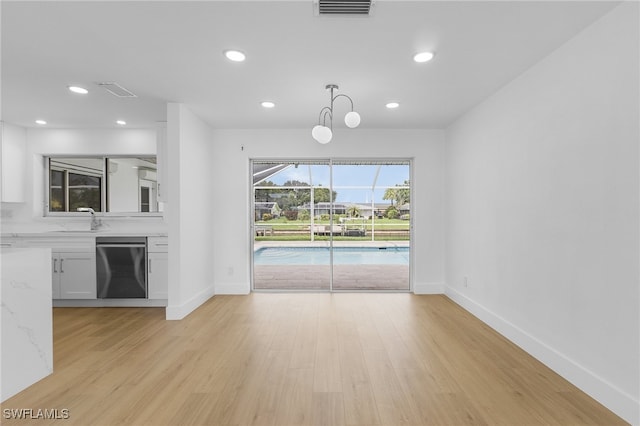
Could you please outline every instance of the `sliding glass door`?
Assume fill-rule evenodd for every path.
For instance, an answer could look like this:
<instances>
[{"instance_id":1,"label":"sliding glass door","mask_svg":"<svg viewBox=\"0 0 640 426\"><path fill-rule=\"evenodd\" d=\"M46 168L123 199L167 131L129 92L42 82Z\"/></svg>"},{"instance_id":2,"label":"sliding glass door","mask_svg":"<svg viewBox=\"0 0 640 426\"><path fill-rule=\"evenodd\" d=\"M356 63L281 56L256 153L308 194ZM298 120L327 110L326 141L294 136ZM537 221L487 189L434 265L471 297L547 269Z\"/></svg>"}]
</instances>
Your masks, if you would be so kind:
<instances>
[{"instance_id":1,"label":"sliding glass door","mask_svg":"<svg viewBox=\"0 0 640 426\"><path fill-rule=\"evenodd\" d=\"M253 239L254 243L253 260L253 287L257 290L320 290L329 291L331 287L330 250L330 231L326 227L331 202L330 183L330 166L328 161L253 161Z\"/></svg>"},{"instance_id":2,"label":"sliding glass door","mask_svg":"<svg viewBox=\"0 0 640 426\"><path fill-rule=\"evenodd\" d=\"M300 290L323 291L383 290L410 291L409 265L410 241L410 162L406 160L383 161L327 160L273 161L253 160L252 165L252 189L253 289L258 290Z\"/></svg>"},{"instance_id":3,"label":"sliding glass door","mask_svg":"<svg viewBox=\"0 0 640 426\"><path fill-rule=\"evenodd\" d=\"M332 288L336 290L410 290L409 269L410 218L410 168L408 162L335 160L332 163L332 187L337 196L333 207L339 222L340 234L334 234L333 251Z\"/></svg>"}]
</instances>

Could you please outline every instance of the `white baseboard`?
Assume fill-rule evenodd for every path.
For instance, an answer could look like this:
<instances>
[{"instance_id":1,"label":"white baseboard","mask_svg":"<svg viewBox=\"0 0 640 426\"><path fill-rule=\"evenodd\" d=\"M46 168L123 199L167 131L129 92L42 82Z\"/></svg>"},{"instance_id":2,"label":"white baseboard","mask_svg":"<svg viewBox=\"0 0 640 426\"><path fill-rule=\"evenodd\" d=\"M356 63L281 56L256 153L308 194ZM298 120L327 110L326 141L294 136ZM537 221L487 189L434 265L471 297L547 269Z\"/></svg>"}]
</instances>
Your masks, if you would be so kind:
<instances>
[{"instance_id":1,"label":"white baseboard","mask_svg":"<svg viewBox=\"0 0 640 426\"><path fill-rule=\"evenodd\" d=\"M53 307L167 307L167 299L55 299L52 301Z\"/></svg>"},{"instance_id":2,"label":"white baseboard","mask_svg":"<svg viewBox=\"0 0 640 426\"><path fill-rule=\"evenodd\" d=\"M413 288L413 293L421 295L432 294L445 294L445 285L440 282L434 282L432 283L414 283Z\"/></svg>"},{"instance_id":3,"label":"white baseboard","mask_svg":"<svg viewBox=\"0 0 640 426\"><path fill-rule=\"evenodd\" d=\"M215 285L216 294L221 295L248 295L250 292L250 283L243 284L235 283L219 283Z\"/></svg>"},{"instance_id":4,"label":"white baseboard","mask_svg":"<svg viewBox=\"0 0 640 426\"><path fill-rule=\"evenodd\" d=\"M640 425L640 401L636 400L631 396L546 344L510 322L469 298L452 287L445 286L445 295L453 301L475 316L512 342L599 402L617 415L633 425Z\"/></svg>"},{"instance_id":5,"label":"white baseboard","mask_svg":"<svg viewBox=\"0 0 640 426\"><path fill-rule=\"evenodd\" d=\"M168 305L166 309L166 320L179 320L184 318L209 299L214 296L215 292L214 286L212 285L206 288L187 301L179 305Z\"/></svg>"}]
</instances>

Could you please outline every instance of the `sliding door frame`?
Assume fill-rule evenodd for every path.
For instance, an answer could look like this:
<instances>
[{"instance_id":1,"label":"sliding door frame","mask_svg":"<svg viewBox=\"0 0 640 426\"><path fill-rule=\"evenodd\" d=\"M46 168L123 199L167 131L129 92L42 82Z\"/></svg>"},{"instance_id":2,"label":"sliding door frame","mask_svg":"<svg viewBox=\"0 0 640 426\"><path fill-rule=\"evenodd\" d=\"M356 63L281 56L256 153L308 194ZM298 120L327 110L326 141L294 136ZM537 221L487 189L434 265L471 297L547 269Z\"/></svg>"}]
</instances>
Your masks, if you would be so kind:
<instances>
[{"instance_id":1,"label":"sliding door frame","mask_svg":"<svg viewBox=\"0 0 640 426\"><path fill-rule=\"evenodd\" d=\"M413 158L400 157L396 158L388 157L381 157L353 158L349 157L309 158L255 157L257 158L249 158L248 176L249 194L249 251L250 273L250 292L271 292L282 293L293 292L308 293L320 292L324 293L355 292L396 293L413 292L414 284L414 202L415 184L414 177ZM351 162L355 165L362 163L384 164L389 162L398 163L406 162L409 167L410 190L409 221L409 284L408 289L382 289L378 290L368 289L364 290L352 289L333 289L334 273L333 257L334 251L333 226L335 201L333 197L334 186L333 177L333 170L334 162L345 165ZM254 163L270 163L268 162L278 163L321 164L326 162L329 168L329 205L330 217L329 260L329 289L255 289L255 280L254 260L256 231L255 218L255 206ZM311 189L314 184L310 181ZM310 215L313 217L313 210Z\"/></svg>"}]
</instances>

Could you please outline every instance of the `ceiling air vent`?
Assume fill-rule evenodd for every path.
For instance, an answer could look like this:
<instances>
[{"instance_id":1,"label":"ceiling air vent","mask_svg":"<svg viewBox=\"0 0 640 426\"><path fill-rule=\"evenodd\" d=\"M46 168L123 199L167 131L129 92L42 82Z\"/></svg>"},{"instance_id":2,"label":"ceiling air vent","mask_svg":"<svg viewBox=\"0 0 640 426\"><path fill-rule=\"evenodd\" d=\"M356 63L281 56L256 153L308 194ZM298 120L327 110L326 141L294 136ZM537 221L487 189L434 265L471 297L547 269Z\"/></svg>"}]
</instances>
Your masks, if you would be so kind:
<instances>
[{"instance_id":1,"label":"ceiling air vent","mask_svg":"<svg viewBox=\"0 0 640 426\"><path fill-rule=\"evenodd\" d=\"M373 7L374 0L314 0L314 10L315 14L320 16L341 15L370 15Z\"/></svg>"},{"instance_id":2,"label":"ceiling air vent","mask_svg":"<svg viewBox=\"0 0 640 426\"><path fill-rule=\"evenodd\" d=\"M103 88L113 95L117 97L127 97L132 98L138 96L125 88L114 82L96 82L97 85Z\"/></svg>"}]
</instances>

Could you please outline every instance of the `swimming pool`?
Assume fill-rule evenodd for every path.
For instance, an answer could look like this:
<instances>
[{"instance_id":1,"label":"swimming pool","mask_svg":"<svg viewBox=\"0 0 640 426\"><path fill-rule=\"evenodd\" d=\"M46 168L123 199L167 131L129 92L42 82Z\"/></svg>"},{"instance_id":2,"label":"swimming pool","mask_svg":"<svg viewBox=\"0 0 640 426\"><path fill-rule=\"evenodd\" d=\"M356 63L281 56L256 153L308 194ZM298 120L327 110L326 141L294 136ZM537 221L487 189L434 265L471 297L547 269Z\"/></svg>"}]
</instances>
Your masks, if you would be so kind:
<instances>
[{"instance_id":1,"label":"swimming pool","mask_svg":"<svg viewBox=\"0 0 640 426\"><path fill-rule=\"evenodd\" d=\"M329 247L264 247L254 251L254 265L329 265L330 255ZM409 265L409 247L333 247L333 265L348 264L378 264Z\"/></svg>"}]
</instances>

